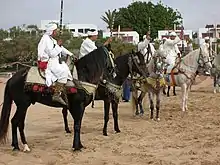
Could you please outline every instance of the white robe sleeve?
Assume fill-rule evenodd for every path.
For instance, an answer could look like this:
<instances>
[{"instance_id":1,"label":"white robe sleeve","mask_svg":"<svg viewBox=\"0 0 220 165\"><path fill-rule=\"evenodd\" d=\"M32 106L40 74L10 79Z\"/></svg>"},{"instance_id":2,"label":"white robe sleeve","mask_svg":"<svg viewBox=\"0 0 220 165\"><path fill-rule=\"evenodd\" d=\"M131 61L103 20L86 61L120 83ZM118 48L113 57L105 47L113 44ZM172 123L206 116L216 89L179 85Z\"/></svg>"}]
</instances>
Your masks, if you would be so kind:
<instances>
[{"instance_id":1,"label":"white robe sleeve","mask_svg":"<svg viewBox=\"0 0 220 165\"><path fill-rule=\"evenodd\" d=\"M87 52L91 52L96 49L98 48L96 47L95 43L87 42L84 43L84 48Z\"/></svg>"},{"instance_id":2,"label":"white robe sleeve","mask_svg":"<svg viewBox=\"0 0 220 165\"><path fill-rule=\"evenodd\" d=\"M46 44L45 39L46 38L42 37L38 45L38 60L41 60L42 56L43 57L45 49L46 49Z\"/></svg>"},{"instance_id":3,"label":"white robe sleeve","mask_svg":"<svg viewBox=\"0 0 220 165\"><path fill-rule=\"evenodd\" d=\"M66 55L72 56L74 54L72 53L64 47L62 46L61 45L62 51L62 52L65 56Z\"/></svg>"},{"instance_id":4,"label":"white robe sleeve","mask_svg":"<svg viewBox=\"0 0 220 165\"><path fill-rule=\"evenodd\" d=\"M139 43L138 46L138 51L141 51L148 47L149 41L150 40L145 39L144 41Z\"/></svg>"},{"instance_id":5,"label":"white robe sleeve","mask_svg":"<svg viewBox=\"0 0 220 165\"><path fill-rule=\"evenodd\" d=\"M177 36L174 40L168 39L170 40L166 40L166 44L172 46L176 45L177 44L181 41L179 37Z\"/></svg>"},{"instance_id":6,"label":"white robe sleeve","mask_svg":"<svg viewBox=\"0 0 220 165\"><path fill-rule=\"evenodd\" d=\"M51 44L52 40L48 37L48 39L44 42L46 42L45 46L46 44L46 51L51 59L52 58L53 58L57 56L62 52L62 48L58 45L54 43ZM55 48L54 45L53 44L55 44Z\"/></svg>"}]
</instances>

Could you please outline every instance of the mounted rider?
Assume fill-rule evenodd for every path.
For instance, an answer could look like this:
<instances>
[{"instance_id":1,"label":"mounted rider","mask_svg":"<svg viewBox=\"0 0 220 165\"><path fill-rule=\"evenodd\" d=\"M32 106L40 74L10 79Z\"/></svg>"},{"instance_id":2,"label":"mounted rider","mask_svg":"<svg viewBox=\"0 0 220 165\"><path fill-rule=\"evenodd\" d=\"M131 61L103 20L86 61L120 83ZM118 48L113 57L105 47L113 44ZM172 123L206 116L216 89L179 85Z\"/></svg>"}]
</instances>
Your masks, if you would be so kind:
<instances>
[{"instance_id":1,"label":"mounted rider","mask_svg":"<svg viewBox=\"0 0 220 165\"><path fill-rule=\"evenodd\" d=\"M167 39L168 38L164 37L162 38L162 42L159 47L159 50L162 50L160 51L164 50L164 44Z\"/></svg>"},{"instance_id":2,"label":"mounted rider","mask_svg":"<svg viewBox=\"0 0 220 165\"><path fill-rule=\"evenodd\" d=\"M97 40L98 36L98 32L96 31L89 31L87 32L88 36L82 43L80 49L79 59L85 56L96 49L97 49L97 45L96 47L95 42ZM105 46L111 43L112 42L112 38L110 37L103 45Z\"/></svg>"},{"instance_id":3,"label":"mounted rider","mask_svg":"<svg viewBox=\"0 0 220 165\"><path fill-rule=\"evenodd\" d=\"M181 40L180 39L175 32L172 32L169 34L169 38L167 39L166 40L163 47L166 54L166 58L165 62L169 64L169 65L173 67L174 65L175 67L176 62L179 57L180 60L181 56L179 49L177 45Z\"/></svg>"},{"instance_id":4,"label":"mounted rider","mask_svg":"<svg viewBox=\"0 0 220 165\"><path fill-rule=\"evenodd\" d=\"M143 36L143 41L142 41L138 43L138 51L140 51L143 55L144 56L147 63L148 63L151 57L152 53L151 51L150 40L151 39L149 34L147 31L146 35Z\"/></svg>"},{"instance_id":5,"label":"mounted rider","mask_svg":"<svg viewBox=\"0 0 220 165\"><path fill-rule=\"evenodd\" d=\"M210 46L210 38L208 37L203 38L205 39L205 41L201 46L200 48L207 54L210 56L208 57L212 57L212 53L214 52Z\"/></svg>"},{"instance_id":6,"label":"mounted rider","mask_svg":"<svg viewBox=\"0 0 220 165\"><path fill-rule=\"evenodd\" d=\"M72 56L73 54L65 48L62 45L62 41L60 40L57 42L54 38L57 34L57 25L53 23L51 23L46 26L46 31L44 35L42 37L38 45L38 68L45 71L46 84L49 88L55 81L54 92L52 99L52 100L60 103L64 105L68 105L67 104L63 99L62 100L61 93L65 91L65 85L67 82L67 80L73 80L72 76L70 72L69 68L65 62L60 62L59 59L61 54L64 55L68 55Z\"/></svg>"}]
</instances>

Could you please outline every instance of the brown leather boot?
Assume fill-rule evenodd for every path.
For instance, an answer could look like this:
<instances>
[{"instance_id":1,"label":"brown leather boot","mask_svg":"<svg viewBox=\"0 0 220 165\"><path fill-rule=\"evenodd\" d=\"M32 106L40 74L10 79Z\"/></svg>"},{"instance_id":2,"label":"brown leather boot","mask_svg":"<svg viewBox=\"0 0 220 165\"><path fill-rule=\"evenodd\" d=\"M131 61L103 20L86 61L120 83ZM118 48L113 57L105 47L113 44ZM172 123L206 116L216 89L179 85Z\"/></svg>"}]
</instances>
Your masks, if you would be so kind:
<instances>
[{"instance_id":1,"label":"brown leather boot","mask_svg":"<svg viewBox=\"0 0 220 165\"><path fill-rule=\"evenodd\" d=\"M61 96L62 92L64 92L64 88L65 84L57 82L56 83L54 87L54 93L52 99L53 101L61 103L63 105L67 106L67 103L63 100Z\"/></svg>"}]
</instances>

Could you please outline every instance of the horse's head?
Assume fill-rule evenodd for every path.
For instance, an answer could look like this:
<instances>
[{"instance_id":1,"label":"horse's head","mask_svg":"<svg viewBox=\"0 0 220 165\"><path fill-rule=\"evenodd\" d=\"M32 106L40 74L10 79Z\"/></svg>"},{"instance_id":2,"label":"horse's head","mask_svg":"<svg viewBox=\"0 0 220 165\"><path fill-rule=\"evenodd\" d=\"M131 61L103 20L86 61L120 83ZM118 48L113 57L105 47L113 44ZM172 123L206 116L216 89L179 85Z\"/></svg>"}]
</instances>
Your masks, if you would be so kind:
<instances>
[{"instance_id":1,"label":"horse's head","mask_svg":"<svg viewBox=\"0 0 220 165\"><path fill-rule=\"evenodd\" d=\"M128 63L129 65L129 69L130 73L134 72L140 74L142 76L146 77L147 69L144 56L141 52L136 52L132 50L131 54L130 54Z\"/></svg>"},{"instance_id":2,"label":"horse's head","mask_svg":"<svg viewBox=\"0 0 220 165\"><path fill-rule=\"evenodd\" d=\"M198 68L199 66L198 70L202 70L201 69L206 72L209 72L209 74L212 67L211 60L208 53L204 50L201 48L200 49L198 59L198 66L199 64Z\"/></svg>"},{"instance_id":3,"label":"horse's head","mask_svg":"<svg viewBox=\"0 0 220 165\"><path fill-rule=\"evenodd\" d=\"M148 66L148 71L151 77L152 76L156 78L162 77L164 72L165 67L166 69L167 63L165 61L166 58L165 57L160 55L159 53L155 53L152 57L152 58L149 63Z\"/></svg>"}]
</instances>

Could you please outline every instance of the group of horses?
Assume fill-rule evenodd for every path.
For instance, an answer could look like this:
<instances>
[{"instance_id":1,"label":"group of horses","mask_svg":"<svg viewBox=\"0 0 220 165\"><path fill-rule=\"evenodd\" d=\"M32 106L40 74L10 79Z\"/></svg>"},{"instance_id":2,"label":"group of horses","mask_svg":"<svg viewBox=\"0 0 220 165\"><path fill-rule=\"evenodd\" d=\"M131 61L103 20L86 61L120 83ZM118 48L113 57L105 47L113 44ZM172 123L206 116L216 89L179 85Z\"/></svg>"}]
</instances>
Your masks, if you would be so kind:
<instances>
[{"instance_id":1,"label":"group of horses","mask_svg":"<svg viewBox=\"0 0 220 165\"><path fill-rule=\"evenodd\" d=\"M6 83L4 97L4 101L1 114L0 125L0 142L5 143L6 142L12 102L14 102L17 107L16 111L11 121L12 129L12 144L13 150L20 150L17 134L17 128L19 129L21 140L24 146L23 151L30 151L24 132L24 122L28 107L37 102L48 106L64 108L62 110L65 126L66 133L72 133L68 127L67 116L68 109L74 120L74 134L72 148L75 150L79 150L83 148L80 136L82 120L85 109L93 100L104 100L104 120L103 135L107 136L107 126L109 118L110 103L112 107L114 122L114 129L118 134L120 131L118 121L118 106L121 94L122 85L130 74L132 80L135 74L139 74L140 76L137 80L140 86L133 85L133 96L136 100L134 103L137 115L139 112L139 106L141 113L143 113L142 100L147 92L150 101L151 119L153 119L154 105L153 98L156 94L156 119L159 120L160 99L161 93L165 85L178 86L182 87L182 111L188 110L187 103L189 88L193 82L196 75L197 71L203 72L211 69L211 63L207 55L200 49L195 50L187 55L179 61L175 67L168 67L166 75L164 72L164 68L166 67L165 56L162 51L157 51L152 57L149 63L144 62L145 57L139 52L133 52L117 57L114 61L115 66L112 66L109 54L110 48L100 47L99 48L80 59L74 64L72 60L69 60L69 66L72 71L75 64L78 76L78 80L73 80L77 92L69 93L67 95L69 106L67 107L52 101L52 92L47 90L39 92L33 91L33 89L25 90L26 80L30 68L23 69L14 74ZM96 92L94 93L89 93L87 89L81 85L83 82L95 86ZM134 93L139 90L141 91L141 95L137 98Z\"/></svg>"}]
</instances>

